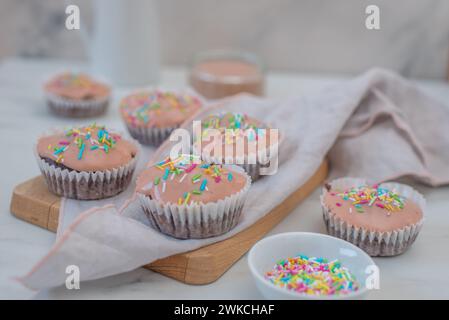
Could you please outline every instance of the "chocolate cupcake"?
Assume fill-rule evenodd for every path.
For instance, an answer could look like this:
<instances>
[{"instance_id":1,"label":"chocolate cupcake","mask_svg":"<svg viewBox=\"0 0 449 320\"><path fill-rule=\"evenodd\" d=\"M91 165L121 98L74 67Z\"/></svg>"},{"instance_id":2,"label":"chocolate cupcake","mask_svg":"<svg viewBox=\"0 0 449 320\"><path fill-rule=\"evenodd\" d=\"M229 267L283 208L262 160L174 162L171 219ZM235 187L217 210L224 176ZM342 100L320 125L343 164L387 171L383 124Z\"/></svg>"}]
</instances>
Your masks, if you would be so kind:
<instances>
[{"instance_id":1,"label":"chocolate cupcake","mask_svg":"<svg viewBox=\"0 0 449 320\"><path fill-rule=\"evenodd\" d=\"M166 139L167 139L172 131L177 128L189 117L201 108L202 104L199 98L189 94L182 94L169 91L154 90L150 91L142 91L129 95L122 99L120 106L120 111L123 119L131 135L143 144L147 145L158 146Z\"/></svg>"},{"instance_id":2,"label":"chocolate cupcake","mask_svg":"<svg viewBox=\"0 0 449 320\"><path fill-rule=\"evenodd\" d=\"M261 168L269 167L270 161L277 157L279 138L276 134L276 139L271 139L270 130L272 130L269 126L256 119L252 118L245 114L236 112L220 112L216 114L209 115L201 120L202 131L201 144L200 147L198 138L194 143L194 149L201 154L203 160L210 163L217 163L236 164L242 167L251 177L253 182L261 177Z\"/></svg>"},{"instance_id":3,"label":"chocolate cupcake","mask_svg":"<svg viewBox=\"0 0 449 320\"><path fill-rule=\"evenodd\" d=\"M102 199L113 196L123 191L130 183L137 162L138 148L137 143L123 138L120 134L108 131L104 126L93 125L72 128L64 132L60 131L44 135L38 139L35 151L40 169L51 192L60 196L82 200Z\"/></svg>"},{"instance_id":4,"label":"chocolate cupcake","mask_svg":"<svg viewBox=\"0 0 449 320\"><path fill-rule=\"evenodd\" d=\"M58 75L53 78L45 84L44 89L46 95L47 103L51 111L58 115L68 117L87 117L96 116L104 113L108 105L110 96L110 86L95 80L86 74L66 72Z\"/></svg>"},{"instance_id":5,"label":"chocolate cupcake","mask_svg":"<svg viewBox=\"0 0 449 320\"><path fill-rule=\"evenodd\" d=\"M137 181L137 193L141 204L152 226L156 229L171 236L182 239L211 237L220 235L229 231L236 226L239 221L248 190L252 180L241 168L210 164L193 162L191 156L181 156L176 159L167 159L148 168L141 173Z\"/></svg>"},{"instance_id":6,"label":"chocolate cupcake","mask_svg":"<svg viewBox=\"0 0 449 320\"><path fill-rule=\"evenodd\" d=\"M401 254L414 242L422 226L424 219L425 201L423 196L409 186L397 183L386 183L370 186L363 179L349 178L341 178L333 181L325 186L321 199L324 220L329 234L350 242L362 249L372 256L392 256Z\"/></svg>"}]
</instances>

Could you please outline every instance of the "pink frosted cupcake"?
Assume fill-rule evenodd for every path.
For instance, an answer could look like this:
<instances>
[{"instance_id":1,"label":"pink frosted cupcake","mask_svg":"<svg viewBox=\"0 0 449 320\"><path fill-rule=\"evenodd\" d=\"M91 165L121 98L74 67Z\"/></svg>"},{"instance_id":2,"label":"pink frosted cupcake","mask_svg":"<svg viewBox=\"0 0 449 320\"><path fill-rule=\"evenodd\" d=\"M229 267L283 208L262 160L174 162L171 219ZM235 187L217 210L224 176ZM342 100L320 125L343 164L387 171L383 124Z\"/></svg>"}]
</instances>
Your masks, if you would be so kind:
<instances>
[{"instance_id":1,"label":"pink frosted cupcake","mask_svg":"<svg viewBox=\"0 0 449 320\"><path fill-rule=\"evenodd\" d=\"M236 226L239 221L248 190L251 184L251 179L241 168L203 163L196 164L192 162L189 155L172 159L168 158L148 168L141 173L137 181L137 192L141 204L152 226L163 233L182 239L197 238L205 238L220 235L229 231Z\"/></svg>"},{"instance_id":2,"label":"pink frosted cupcake","mask_svg":"<svg viewBox=\"0 0 449 320\"><path fill-rule=\"evenodd\" d=\"M110 86L95 80L86 74L65 72L54 77L44 85L44 90L46 95L47 103L51 111L60 116L73 117L87 117L96 116L104 113L108 105L110 96Z\"/></svg>"},{"instance_id":3,"label":"pink frosted cupcake","mask_svg":"<svg viewBox=\"0 0 449 320\"><path fill-rule=\"evenodd\" d=\"M150 91L143 91L132 94L123 98L120 104L120 111L123 119L131 135L143 144L147 145L158 146L166 139L168 138L172 131L181 125L184 121L201 108L202 104L199 98L189 94L181 94L169 91L154 90Z\"/></svg>"},{"instance_id":4,"label":"pink frosted cupcake","mask_svg":"<svg viewBox=\"0 0 449 320\"><path fill-rule=\"evenodd\" d=\"M271 137L271 127L261 121L241 112L220 112L206 116L201 120L202 132L201 142L196 136L194 143L194 148L201 152L202 159L210 163L217 163L236 164L242 167L251 177L252 181L257 181L261 176L262 169L269 167L271 160L275 161L280 141L278 135Z\"/></svg>"},{"instance_id":5,"label":"pink frosted cupcake","mask_svg":"<svg viewBox=\"0 0 449 320\"><path fill-rule=\"evenodd\" d=\"M38 139L35 149L35 154L40 169L48 187L51 192L60 196L82 200L100 199L113 196L125 190L129 184L136 166L139 149L137 142L123 138L121 134L108 130L103 126L94 125L75 127L65 131L56 131L45 134Z\"/></svg>"},{"instance_id":6,"label":"pink frosted cupcake","mask_svg":"<svg viewBox=\"0 0 449 320\"><path fill-rule=\"evenodd\" d=\"M422 195L407 185L396 183L384 183L377 185L368 185L364 179L354 178L340 178L326 184L321 197L321 202L323 210L323 217L329 234L341 238L358 246L372 256L391 256L401 254L411 246L418 235L424 221L425 201Z\"/></svg>"}]
</instances>

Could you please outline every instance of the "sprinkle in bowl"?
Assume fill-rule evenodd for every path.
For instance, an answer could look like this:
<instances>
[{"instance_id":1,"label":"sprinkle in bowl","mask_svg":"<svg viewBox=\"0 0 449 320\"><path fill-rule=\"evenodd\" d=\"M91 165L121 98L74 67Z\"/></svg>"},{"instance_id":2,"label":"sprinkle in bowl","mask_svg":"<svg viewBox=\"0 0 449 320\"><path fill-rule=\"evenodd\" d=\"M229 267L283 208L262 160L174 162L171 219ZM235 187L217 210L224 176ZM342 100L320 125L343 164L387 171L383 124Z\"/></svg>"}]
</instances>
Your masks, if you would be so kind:
<instances>
[{"instance_id":1,"label":"sprinkle in bowl","mask_svg":"<svg viewBox=\"0 0 449 320\"><path fill-rule=\"evenodd\" d=\"M303 232L292 232L279 234L262 239L253 246L248 255L248 264L257 286L264 297L268 299L283 299L287 300L298 299L325 299L329 300L352 299L359 299L365 296L368 291L365 284L368 276L372 274L375 264L369 255L357 247L343 240L323 234ZM336 279L339 283L331 283L338 288L346 288L330 294L311 294L309 283L319 282L324 278L329 281L319 285L326 287L330 284L331 280ZM291 279L291 272L299 275L301 279L293 283L305 287L297 290L290 288L283 282L287 278ZM322 292L329 292L329 290L323 288Z\"/></svg>"}]
</instances>

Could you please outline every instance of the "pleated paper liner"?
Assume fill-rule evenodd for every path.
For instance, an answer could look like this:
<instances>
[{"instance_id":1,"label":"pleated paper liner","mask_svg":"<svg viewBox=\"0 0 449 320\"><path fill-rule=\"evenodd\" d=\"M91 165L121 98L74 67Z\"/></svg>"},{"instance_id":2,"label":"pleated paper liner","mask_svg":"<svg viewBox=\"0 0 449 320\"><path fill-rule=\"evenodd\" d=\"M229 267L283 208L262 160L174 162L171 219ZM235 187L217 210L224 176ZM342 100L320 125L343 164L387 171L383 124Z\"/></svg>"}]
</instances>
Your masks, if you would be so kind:
<instances>
[{"instance_id":1,"label":"pleated paper liner","mask_svg":"<svg viewBox=\"0 0 449 320\"><path fill-rule=\"evenodd\" d=\"M327 191L324 187L320 198L324 221L329 234L347 241L359 247L371 256L393 256L401 254L407 250L413 243L417 237L424 221L424 217L426 202L423 196L418 192L409 186L403 184L390 182L380 184L379 187L386 188L390 190L394 189L400 195L416 203L423 213L423 218L418 222L414 224L405 226L396 230L385 232L371 231L367 229L352 225L335 216L326 206L324 202L324 195ZM330 182L332 189L343 190L362 185L366 185L366 180L358 178L341 178Z\"/></svg>"},{"instance_id":2,"label":"pleated paper liner","mask_svg":"<svg viewBox=\"0 0 449 320\"><path fill-rule=\"evenodd\" d=\"M134 140L127 138L127 140L131 142L136 146L137 152L133 159L127 164L111 170L95 171L79 171L58 167L41 158L37 151L37 141L34 147L34 154L41 172L45 179L47 185L50 191L55 194L64 197L81 200L93 200L106 198L114 196L124 191L131 181L137 162L138 157L140 153L140 145ZM47 136L62 131L55 129L42 134L39 138L43 136Z\"/></svg>"},{"instance_id":3,"label":"pleated paper liner","mask_svg":"<svg viewBox=\"0 0 449 320\"><path fill-rule=\"evenodd\" d=\"M205 238L216 236L226 233L236 226L239 221L247 194L251 184L251 178L239 167L232 166L230 169L246 177L246 184L242 189L235 193L217 201L208 203L197 202L189 204L163 203L158 199L154 199L142 194L138 194L140 202L152 226L161 232L180 239ZM152 186L156 188L159 186Z\"/></svg>"}]
</instances>

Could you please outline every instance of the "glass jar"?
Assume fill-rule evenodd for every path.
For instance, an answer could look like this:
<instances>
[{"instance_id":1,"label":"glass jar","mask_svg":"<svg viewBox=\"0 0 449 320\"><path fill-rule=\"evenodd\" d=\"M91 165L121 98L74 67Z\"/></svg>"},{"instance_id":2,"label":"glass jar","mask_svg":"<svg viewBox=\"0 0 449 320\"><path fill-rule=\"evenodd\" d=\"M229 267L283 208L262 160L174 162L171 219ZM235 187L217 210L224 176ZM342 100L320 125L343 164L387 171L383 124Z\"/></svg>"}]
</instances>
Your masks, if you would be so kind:
<instances>
[{"instance_id":1,"label":"glass jar","mask_svg":"<svg viewBox=\"0 0 449 320\"><path fill-rule=\"evenodd\" d=\"M255 55L248 53L232 51L210 51L198 54L195 58L190 71L189 78L190 85L200 94L209 99L218 99L244 92L260 96L264 95L264 85L265 71L260 61Z\"/></svg>"}]
</instances>

